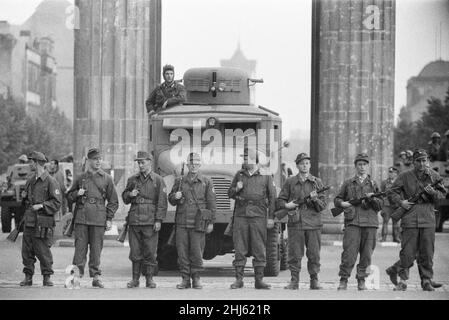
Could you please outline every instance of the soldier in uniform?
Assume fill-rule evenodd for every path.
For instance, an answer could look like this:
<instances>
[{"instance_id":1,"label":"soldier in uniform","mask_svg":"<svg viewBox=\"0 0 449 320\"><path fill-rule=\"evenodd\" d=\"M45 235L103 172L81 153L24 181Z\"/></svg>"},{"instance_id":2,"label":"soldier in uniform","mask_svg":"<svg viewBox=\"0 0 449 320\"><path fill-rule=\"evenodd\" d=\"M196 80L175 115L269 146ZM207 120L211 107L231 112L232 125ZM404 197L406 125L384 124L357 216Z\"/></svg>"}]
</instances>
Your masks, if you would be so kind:
<instances>
[{"instance_id":1,"label":"soldier in uniform","mask_svg":"<svg viewBox=\"0 0 449 320\"><path fill-rule=\"evenodd\" d=\"M118 196L111 176L101 169L101 154L98 148L93 148L88 151L86 164L87 170L80 175L74 182L68 193L68 197L71 201L76 202L74 213L75 251L74 253L73 264L78 266L81 278L84 274L88 246L90 251L89 258L89 275L93 278L92 287L104 288L104 284L100 279L101 271L99 268L105 230L109 231L112 226L112 220L118 208Z\"/></svg>"},{"instance_id":2,"label":"soldier in uniform","mask_svg":"<svg viewBox=\"0 0 449 320\"><path fill-rule=\"evenodd\" d=\"M59 168L59 161L56 159L52 159L48 167L48 170L51 176L55 178L59 185L59 186L62 196L61 215L64 215L66 212L66 199L65 195L67 190L66 189L64 178L64 174L62 172Z\"/></svg>"},{"instance_id":3,"label":"soldier in uniform","mask_svg":"<svg viewBox=\"0 0 449 320\"><path fill-rule=\"evenodd\" d=\"M203 255L205 244L205 234L213 232L213 224L215 220L216 208L216 196L214 190L212 181L208 178L202 175L200 171L201 163L201 158L199 154L195 153L189 153L187 160L188 174L183 179L177 178L169 195L169 202L176 207L176 245L178 257L178 263L183 281L177 285L177 289L184 289L192 287L196 289L201 289L200 273L203 269Z\"/></svg>"},{"instance_id":4,"label":"soldier in uniform","mask_svg":"<svg viewBox=\"0 0 449 320\"><path fill-rule=\"evenodd\" d=\"M449 158L449 131L448 129L445 133L445 136L446 138L442 143L439 150L439 159L437 160L443 161L447 161Z\"/></svg>"},{"instance_id":5,"label":"soldier in uniform","mask_svg":"<svg viewBox=\"0 0 449 320\"><path fill-rule=\"evenodd\" d=\"M267 228L273 228L274 224L274 214L276 195L275 185L271 175L262 175L259 170L259 159L256 151L251 149L245 149L244 154L244 169L239 170L235 176L228 191L229 198L235 199L235 207L233 227L233 240L235 251L235 258L232 265L235 267L236 281L231 285L231 289L243 288L244 269L248 255L253 255L253 265L255 273L255 289L269 289L271 286L263 282L264 269L266 265L266 252Z\"/></svg>"},{"instance_id":6,"label":"soldier in uniform","mask_svg":"<svg viewBox=\"0 0 449 320\"><path fill-rule=\"evenodd\" d=\"M25 226L23 235L22 246L22 256L24 268L25 279L20 284L20 286L31 286L34 272L34 265L36 261L36 257L39 259L41 272L43 276L43 286L53 286L50 276L54 273L52 268L53 262L52 254L50 249L52 244L53 233L53 229L55 225L54 214L60 209L61 203L61 193L55 179L49 175L44 166L47 159L41 152L34 151L29 156L30 165L34 175L27 180L25 190L22 195L27 207L25 213L24 222Z\"/></svg>"},{"instance_id":7,"label":"soldier in uniform","mask_svg":"<svg viewBox=\"0 0 449 320\"><path fill-rule=\"evenodd\" d=\"M163 75L165 82L155 88L151 93L149 97L146 101L146 108L149 116L164 109L178 104L182 104L186 99L186 94L185 87L179 83L174 80L174 67L171 65L165 65L163 68Z\"/></svg>"},{"instance_id":8,"label":"soldier in uniform","mask_svg":"<svg viewBox=\"0 0 449 320\"><path fill-rule=\"evenodd\" d=\"M309 174L310 168L310 158L306 153L302 153L297 156L295 161L299 172L297 176L289 178L283 186L278 198L279 207L292 210L288 216L288 262L291 275L291 282L284 288L294 290L299 288L299 273L301 269L301 260L304 255L304 246L306 249L306 255L308 259L307 265L310 276L310 289L321 289L318 279L318 275L320 267L321 229L322 225L320 212L327 207L326 197L322 192L319 196L316 191L323 188L322 180ZM303 199L310 195L311 199L306 203L300 207L293 201Z\"/></svg>"},{"instance_id":9,"label":"soldier in uniform","mask_svg":"<svg viewBox=\"0 0 449 320\"><path fill-rule=\"evenodd\" d=\"M343 248L339 273L340 279L338 290L346 290L349 277L359 254L360 254L359 264L357 266L357 272L358 290L366 290L365 279L368 275L366 271L367 267L371 265L371 259L376 243L376 233L378 226L378 219L377 214L381 209L383 200L372 196L379 191L376 183L373 181L368 173L369 165L369 156L365 153L361 153L356 156L354 163L357 171L355 176L345 181L334 201L334 206L344 208L344 221L345 227L343 241ZM352 205L348 201L352 199L360 199L364 196L369 198L363 201L358 205Z\"/></svg>"},{"instance_id":10,"label":"soldier in uniform","mask_svg":"<svg viewBox=\"0 0 449 320\"><path fill-rule=\"evenodd\" d=\"M139 151L135 159L138 163L140 172L130 177L127 182L126 187L122 194L122 198L125 204L131 204L130 210L126 219L129 227L129 239L130 253L129 258L132 262L132 279L127 285L128 288L139 287L139 282L140 274L143 273L146 278L146 287L151 288L157 287L153 280L157 263L156 259L157 253L158 239L161 223L166 216L167 208L167 198L165 182L162 177L152 171L152 156L147 152L143 151Z\"/></svg>"},{"instance_id":11,"label":"soldier in uniform","mask_svg":"<svg viewBox=\"0 0 449 320\"><path fill-rule=\"evenodd\" d=\"M431 141L428 142L429 146L428 148L428 152L429 160L432 162L437 161L439 157L439 153L441 142L441 137L439 133L437 132L433 132L431 136Z\"/></svg>"},{"instance_id":12,"label":"soldier in uniform","mask_svg":"<svg viewBox=\"0 0 449 320\"><path fill-rule=\"evenodd\" d=\"M382 209L381 215L383 220L382 229L382 236L381 241L384 242L386 241L388 232L388 224L390 219L390 215L394 212L395 208L392 204L390 204L387 197L384 197L384 203ZM390 167L388 170L388 178L381 182L381 192L384 192L392 187L393 183L396 178L398 174L398 169L394 167ZM398 221L392 220L393 228L393 241L399 243L400 243L399 228Z\"/></svg>"},{"instance_id":13,"label":"soldier in uniform","mask_svg":"<svg viewBox=\"0 0 449 320\"><path fill-rule=\"evenodd\" d=\"M19 162L17 163L22 164L27 164L29 160L27 156L24 154L22 154L18 159Z\"/></svg>"},{"instance_id":14,"label":"soldier in uniform","mask_svg":"<svg viewBox=\"0 0 449 320\"><path fill-rule=\"evenodd\" d=\"M408 288L406 281L409 275L409 270L412 266L415 259L417 259L421 280L421 285L424 291L433 291L438 284L432 283L433 273L433 262L435 235L435 221L434 204L437 199L445 198L446 192L444 186L440 183L435 189L430 185L442 179L438 173L428 168L428 155L426 151L422 149L416 149L413 155L414 163L414 170L407 171L400 174L393 184L393 188L400 187L389 194L389 201L407 210L401 219L402 234L399 269L398 274L401 280L396 285L395 290L404 291ZM395 265L386 270L392 281L397 280L396 270ZM420 191L425 191L424 195L415 203L407 201Z\"/></svg>"}]
</instances>

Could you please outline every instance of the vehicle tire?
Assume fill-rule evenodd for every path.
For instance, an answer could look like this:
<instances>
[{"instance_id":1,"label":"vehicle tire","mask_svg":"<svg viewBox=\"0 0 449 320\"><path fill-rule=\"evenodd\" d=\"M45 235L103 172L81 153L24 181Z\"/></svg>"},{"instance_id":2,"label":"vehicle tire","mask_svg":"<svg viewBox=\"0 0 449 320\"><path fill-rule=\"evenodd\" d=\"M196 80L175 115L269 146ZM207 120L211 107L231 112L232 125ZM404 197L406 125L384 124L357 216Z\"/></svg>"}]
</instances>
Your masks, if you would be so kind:
<instances>
[{"instance_id":1,"label":"vehicle tire","mask_svg":"<svg viewBox=\"0 0 449 320\"><path fill-rule=\"evenodd\" d=\"M288 239L283 237L281 238L280 249L280 270L283 271L288 269Z\"/></svg>"},{"instance_id":2,"label":"vehicle tire","mask_svg":"<svg viewBox=\"0 0 449 320\"><path fill-rule=\"evenodd\" d=\"M264 271L264 275L269 277L270 276L278 276L280 269L280 232L279 234L280 224L276 222L273 228L267 230L266 254L266 266Z\"/></svg>"},{"instance_id":3,"label":"vehicle tire","mask_svg":"<svg viewBox=\"0 0 449 320\"><path fill-rule=\"evenodd\" d=\"M3 233L7 233L11 232L11 226L12 216L10 210L10 208L6 206L2 206L1 209L1 217L2 231Z\"/></svg>"},{"instance_id":4,"label":"vehicle tire","mask_svg":"<svg viewBox=\"0 0 449 320\"><path fill-rule=\"evenodd\" d=\"M160 270L179 270L177 261L178 257L176 247L167 245L163 245L158 251L157 258L158 262L158 266Z\"/></svg>"}]
</instances>

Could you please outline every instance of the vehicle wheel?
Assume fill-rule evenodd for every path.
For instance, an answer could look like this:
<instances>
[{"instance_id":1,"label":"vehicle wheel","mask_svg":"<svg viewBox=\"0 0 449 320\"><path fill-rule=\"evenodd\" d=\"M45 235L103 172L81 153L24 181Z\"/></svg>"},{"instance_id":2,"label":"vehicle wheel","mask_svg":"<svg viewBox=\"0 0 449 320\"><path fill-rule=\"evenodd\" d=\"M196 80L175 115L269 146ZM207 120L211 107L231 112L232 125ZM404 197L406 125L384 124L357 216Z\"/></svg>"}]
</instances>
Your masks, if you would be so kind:
<instances>
[{"instance_id":1,"label":"vehicle wheel","mask_svg":"<svg viewBox=\"0 0 449 320\"><path fill-rule=\"evenodd\" d=\"M273 228L267 230L266 256L266 266L264 272L264 276L278 276L280 269L280 239L279 228L280 230L280 224L276 222Z\"/></svg>"},{"instance_id":2,"label":"vehicle wheel","mask_svg":"<svg viewBox=\"0 0 449 320\"><path fill-rule=\"evenodd\" d=\"M10 208L6 206L2 206L1 209L1 217L2 231L3 233L7 233L11 232L11 222L12 218L11 215Z\"/></svg>"},{"instance_id":3,"label":"vehicle wheel","mask_svg":"<svg viewBox=\"0 0 449 320\"><path fill-rule=\"evenodd\" d=\"M289 239L281 237L280 252L280 270L283 271L288 269L288 240Z\"/></svg>"},{"instance_id":4,"label":"vehicle wheel","mask_svg":"<svg viewBox=\"0 0 449 320\"><path fill-rule=\"evenodd\" d=\"M163 245L158 251L157 258L158 262L158 266L160 270L178 270L177 258L178 258L176 247L167 245Z\"/></svg>"}]
</instances>

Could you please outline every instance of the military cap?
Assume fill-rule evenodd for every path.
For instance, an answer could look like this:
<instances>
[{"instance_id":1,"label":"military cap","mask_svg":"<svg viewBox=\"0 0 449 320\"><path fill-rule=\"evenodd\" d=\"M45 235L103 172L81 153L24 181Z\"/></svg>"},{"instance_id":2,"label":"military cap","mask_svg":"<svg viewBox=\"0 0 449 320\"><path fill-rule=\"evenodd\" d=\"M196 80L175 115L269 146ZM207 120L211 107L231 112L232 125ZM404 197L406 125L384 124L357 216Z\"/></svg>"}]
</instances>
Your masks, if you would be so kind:
<instances>
[{"instance_id":1,"label":"military cap","mask_svg":"<svg viewBox=\"0 0 449 320\"><path fill-rule=\"evenodd\" d=\"M89 149L89 150L87 154L87 158L89 159L93 159L97 157L101 157L101 154L99 149L97 148L93 148Z\"/></svg>"},{"instance_id":2,"label":"military cap","mask_svg":"<svg viewBox=\"0 0 449 320\"><path fill-rule=\"evenodd\" d=\"M299 154L298 154L295 160L296 165L297 164L303 160L307 159L309 160L311 159L308 155L307 153L301 153Z\"/></svg>"},{"instance_id":3,"label":"military cap","mask_svg":"<svg viewBox=\"0 0 449 320\"><path fill-rule=\"evenodd\" d=\"M163 74L165 74L165 72L170 70L174 72L174 66L169 64L168 64L164 66L163 69Z\"/></svg>"},{"instance_id":4,"label":"military cap","mask_svg":"<svg viewBox=\"0 0 449 320\"><path fill-rule=\"evenodd\" d=\"M413 152L410 150L406 150L406 155L410 157L414 156L413 155Z\"/></svg>"},{"instance_id":5,"label":"military cap","mask_svg":"<svg viewBox=\"0 0 449 320\"><path fill-rule=\"evenodd\" d=\"M33 151L28 155L28 159L38 161L42 161L46 162L47 160L47 159L43 153L37 151Z\"/></svg>"},{"instance_id":6,"label":"military cap","mask_svg":"<svg viewBox=\"0 0 449 320\"><path fill-rule=\"evenodd\" d=\"M135 159L134 160L134 161L143 160L153 160L153 159L152 155L145 151L138 151Z\"/></svg>"},{"instance_id":7,"label":"military cap","mask_svg":"<svg viewBox=\"0 0 449 320\"><path fill-rule=\"evenodd\" d=\"M424 158L426 159L428 158L428 154L427 154L426 150L422 149L415 149L414 153L413 154L413 159L414 161L417 160Z\"/></svg>"},{"instance_id":8,"label":"military cap","mask_svg":"<svg viewBox=\"0 0 449 320\"><path fill-rule=\"evenodd\" d=\"M389 167L388 171L391 172L399 172L399 171L396 167L392 166L390 167Z\"/></svg>"},{"instance_id":9,"label":"military cap","mask_svg":"<svg viewBox=\"0 0 449 320\"><path fill-rule=\"evenodd\" d=\"M359 161L364 161L368 163L369 163L369 158L368 154L364 153L359 153L358 155L357 153L356 159L355 157L354 164L355 164Z\"/></svg>"},{"instance_id":10,"label":"military cap","mask_svg":"<svg viewBox=\"0 0 449 320\"><path fill-rule=\"evenodd\" d=\"M28 157L24 154L23 154L17 159L20 161L28 162L26 161L28 161Z\"/></svg>"},{"instance_id":11,"label":"military cap","mask_svg":"<svg viewBox=\"0 0 449 320\"><path fill-rule=\"evenodd\" d=\"M406 151L401 151L399 154L399 156L406 155Z\"/></svg>"},{"instance_id":12,"label":"military cap","mask_svg":"<svg viewBox=\"0 0 449 320\"><path fill-rule=\"evenodd\" d=\"M449 136L449 130L447 130L444 135L447 136Z\"/></svg>"},{"instance_id":13,"label":"military cap","mask_svg":"<svg viewBox=\"0 0 449 320\"><path fill-rule=\"evenodd\" d=\"M198 153L193 152L189 153L189 154L187 158L187 163L190 163L194 161L194 160L201 161L201 157Z\"/></svg>"},{"instance_id":14,"label":"military cap","mask_svg":"<svg viewBox=\"0 0 449 320\"><path fill-rule=\"evenodd\" d=\"M431 134L431 138L441 138L440 134L438 132L434 132Z\"/></svg>"}]
</instances>

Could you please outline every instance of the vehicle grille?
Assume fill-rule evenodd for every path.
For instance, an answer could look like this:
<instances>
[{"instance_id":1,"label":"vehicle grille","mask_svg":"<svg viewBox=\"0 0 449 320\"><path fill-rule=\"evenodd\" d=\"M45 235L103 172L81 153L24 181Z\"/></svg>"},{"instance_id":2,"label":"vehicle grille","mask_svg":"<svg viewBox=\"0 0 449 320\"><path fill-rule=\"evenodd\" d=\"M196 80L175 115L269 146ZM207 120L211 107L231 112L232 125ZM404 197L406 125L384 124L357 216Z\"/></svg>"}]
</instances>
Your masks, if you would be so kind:
<instances>
[{"instance_id":1,"label":"vehicle grille","mask_svg":"<svg viewBox=\"0 0 449 320\"><path fill-rule=\"evenodd\" d=\"M228 190L231 184L230 180L223 177L211 177L216 195L216 198L217 210L229 210L231 209L230 200L228 196Z\"/></svg>"}]
</instances>

